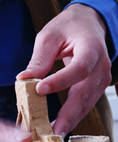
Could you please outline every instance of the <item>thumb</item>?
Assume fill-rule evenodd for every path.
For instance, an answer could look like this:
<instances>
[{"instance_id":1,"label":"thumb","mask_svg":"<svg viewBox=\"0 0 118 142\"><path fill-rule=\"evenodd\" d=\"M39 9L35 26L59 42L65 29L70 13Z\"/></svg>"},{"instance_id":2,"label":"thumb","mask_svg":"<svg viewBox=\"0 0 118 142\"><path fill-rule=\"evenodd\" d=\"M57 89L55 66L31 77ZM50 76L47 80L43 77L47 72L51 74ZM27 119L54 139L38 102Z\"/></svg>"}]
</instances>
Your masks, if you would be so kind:
<instances>
[{"instance_id":1,"label":"thumb","mask_svg":"<svg viewBox=\"0 0 118 142\"><path fill-rule=\"evenodd\" d=\"M45 30L43 30L37 34L35 41L33 54L30 62L29 63L29 64L26 69L26 70L17 75L17 80L25 79L30 78L38 78L42 79L43 77L47 75L47 74L50 70L51 69L59 50L58 48L59 46L55 38L57 37L53 37L52 39L52 36L50 32L49 31L47 35L47 31L46 33Z\"/></svg>"}]
</instances>

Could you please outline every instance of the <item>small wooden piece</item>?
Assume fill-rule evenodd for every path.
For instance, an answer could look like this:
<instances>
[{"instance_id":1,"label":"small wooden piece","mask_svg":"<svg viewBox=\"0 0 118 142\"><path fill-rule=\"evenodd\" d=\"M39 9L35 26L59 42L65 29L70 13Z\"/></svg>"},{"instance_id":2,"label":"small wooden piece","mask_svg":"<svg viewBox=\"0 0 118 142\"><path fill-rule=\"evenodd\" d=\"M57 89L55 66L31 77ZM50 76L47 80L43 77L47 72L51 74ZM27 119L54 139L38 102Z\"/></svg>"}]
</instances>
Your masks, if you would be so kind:
<instances>
[{"instance_id":1,"label":"small wooden piece","mask_svg":"<svg viewBox=\"0 0 118 142\"><path fill-rule=\"evenodd\" d=\"M34 140L39 140L40 135L53 135L53 131L50 124L48 117L47 103L46 96L37 94L36 89L35 91L36 84L41 80L35 79L27 79L29 80L24 80L16 81L15 83L15 87L17 99L17 103L18 113L17 121L16 125L19 126L20 126L21 129L27 131L32 132Z\"/></svg>"},{"instance_id":2,"label":"small wooden piece","mask_svg":"<svg viewBox=\"0 0 118 142\"><path fill-rule=\"evenodd\" d=\"M62 136L58 135L43 135L45 136L40 136L39 139L40 142L63 142L63 140Z\"/></svg>"},{"instance_id":3,"label":"small wooden piece","mask_svg":"<svg viewBox=\"0 0 118 142\"><path fill-rule=\"evenodd\" d=\"M67 142L109 142L109 137L105 136L90 136L88 135L84 136L86 135L81 136L83 135L79 135L77 136L73 136L69 137L69 141Z\"/></svg>"}]
</instances>

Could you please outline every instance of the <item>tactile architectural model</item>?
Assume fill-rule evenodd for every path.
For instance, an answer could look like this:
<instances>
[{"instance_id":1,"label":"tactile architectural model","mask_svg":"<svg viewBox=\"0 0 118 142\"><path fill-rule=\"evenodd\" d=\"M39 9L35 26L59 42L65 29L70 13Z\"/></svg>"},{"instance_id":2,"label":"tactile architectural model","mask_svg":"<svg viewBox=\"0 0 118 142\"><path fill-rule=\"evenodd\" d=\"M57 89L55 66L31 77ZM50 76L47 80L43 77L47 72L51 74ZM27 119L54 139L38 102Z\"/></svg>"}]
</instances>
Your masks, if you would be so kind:
<instances>
[{"instance_id":1,"label":"tactile architectural model","mask_svg":"<svg viewBox=\"0 0 118 142\"><path fill-rule=\"evenodd\" d=\"M18 115L16 125L21 128L21 130L32 132L32 135L34 142L63 142L63 140L62 136L56 135L54 135L53 131L50 124L48 116L47 104L47 100L45 95L41 95L37 94L36 89L35 91L36 84L41 80L37 79L29 79L25 80L20 80L15 82L15 86L17 101ZM104 136L72 136L69 138L69 142L109 142L109 138Z\"/></svg>"}]
</instances>

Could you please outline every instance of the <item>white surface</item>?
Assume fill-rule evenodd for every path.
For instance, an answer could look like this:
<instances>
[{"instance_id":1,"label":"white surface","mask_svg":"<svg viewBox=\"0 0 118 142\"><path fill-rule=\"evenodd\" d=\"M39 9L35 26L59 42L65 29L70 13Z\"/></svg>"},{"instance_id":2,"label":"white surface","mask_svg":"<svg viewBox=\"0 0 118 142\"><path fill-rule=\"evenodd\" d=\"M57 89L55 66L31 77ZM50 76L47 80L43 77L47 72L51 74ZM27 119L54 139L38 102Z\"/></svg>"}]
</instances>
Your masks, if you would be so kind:
<instances>
[{"instance_id":1,"label":"white surface","mask_svg":"<svg viewBox=\"0 0 118 142\"><path fill-rule=\"evenodd\" d=\"M105 92L106 92L107 96L108 99L110 104L113 116L114 121L117 121L118 119L118 98L116 94L115 89L114 87L108 87Z\"/></svg>"},{"instance_id":2,"label":"white surface","mask_svg":"<svg viewBox=\"0 0 118 142\"><path fill-rule=\"evenodd\" d=\"M118 121L114 121L113 134L114 138L114 142L118 142Z\"/></svg>"}]
</instances>

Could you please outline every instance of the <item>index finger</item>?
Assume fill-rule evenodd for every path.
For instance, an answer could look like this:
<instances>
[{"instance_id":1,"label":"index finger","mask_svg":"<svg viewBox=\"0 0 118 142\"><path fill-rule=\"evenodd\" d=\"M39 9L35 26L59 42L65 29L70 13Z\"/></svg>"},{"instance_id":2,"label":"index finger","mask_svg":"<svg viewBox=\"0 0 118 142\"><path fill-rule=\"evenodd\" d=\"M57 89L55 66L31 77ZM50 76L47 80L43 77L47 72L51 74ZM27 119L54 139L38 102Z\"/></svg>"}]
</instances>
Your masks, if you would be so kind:
<instances>
[{"instance_id":1,"label":"index finger","mask_svg":"<svg viewBox=\"0 0 118 142\"><path fill-rule=\"evenodd\" d=\"M60 91L69 87L76 83L81 81L87 77L91 72L96 64L100 56L100 53L96 50L92 50L87 46L84 43L82 48L80 48L80 45L75 45L74 50L75 50L73 54L74 54L72 59L70 63L66 67L51 75L45 78L37 84L36 88L38 93L42 94L46 94L58 91Z\"/></svg>"}]
</instances>

